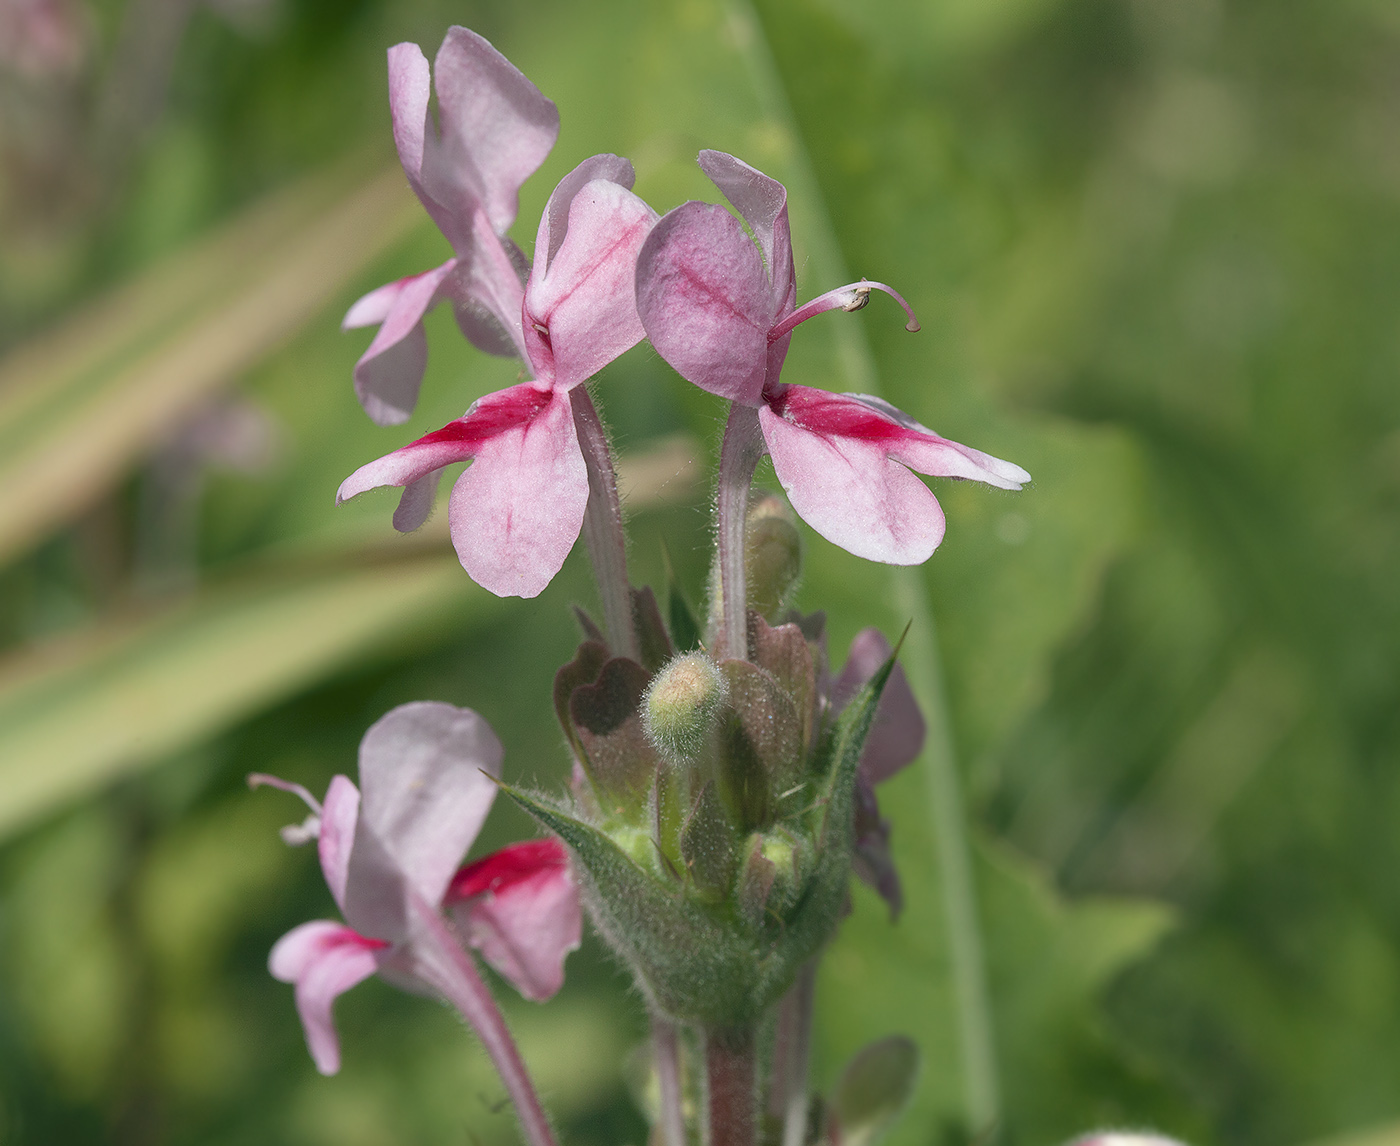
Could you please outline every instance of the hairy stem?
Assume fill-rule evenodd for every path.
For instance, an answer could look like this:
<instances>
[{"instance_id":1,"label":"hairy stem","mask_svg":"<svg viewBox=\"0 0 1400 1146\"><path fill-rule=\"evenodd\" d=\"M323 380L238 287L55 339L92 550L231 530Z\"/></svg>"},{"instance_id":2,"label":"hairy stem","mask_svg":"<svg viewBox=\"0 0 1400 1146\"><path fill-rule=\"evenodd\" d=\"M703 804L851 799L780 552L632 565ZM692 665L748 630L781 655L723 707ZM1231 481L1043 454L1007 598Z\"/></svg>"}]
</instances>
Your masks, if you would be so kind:
<instances>
[{"instance_id":1,"label":"hairy stem","mask_svg":"<svg viewBox=\"0 0 1400 1146\"><path fill-rule=\"evenodd\" d=\"M614 466L605 430L586 387L579 385L570 394L575 423L587 470L589 490L583 533L598 584L609 642L615 655L638 659L639 651L632 615L630 589L626 564L625 538Z\"/></svg>"},{"instance_id":2,"label":"hairy stem","mask_svg":"<svg viewBox=\"0 0 1400 1146\"><path fill-rule=\"evenodd\" d=\"M797 980L779 1003L770 1095L770 1109L783 1123L783 1146L802 1146L806 1139L807 1126L809 1058L818 958L814 956L800 971Z\"/></svg>"},{"instance_id":3,"label":"hairy stem","mask_svg":"<svg viewBox=\"0 0 1400 1146\"><path fill-rule=\"evenodd\" d=\"M902 567L890 572L896 608L913 623L901 657L917 700L929 724L929 736L920 763L928 784L932 828L939 854L939 888L950 937L950 968L957 1005L958 1041L960 1045L964 1110L974 1136L994 1134L1000 1111L999 1080L973 872L935 628L926 585L919 569ZM811 278L816 282L841 283L851 279L782 76L751 0L728 0L731 27L765 117L785 130L793 146L785 178L791 202L807 207L806 241ZM882 389L871 349L859 322L840 322L830 326L841 368L852 391L879 396Z\"/></svg>"},{"instance_id":4,"label":"hairy stem","mask_svg":"<svg viewBox=\"0 0 1400 1146\"><path fill-rule=\"evenodd\" d=\"M718 479L717 504L717 538L720 576L720 589L723 611L722 656L747 660L747 597L745 551L748 496L757 464L765 451L756 408L732 403L722 445Z\"/></svg>"},{"instance_id":5,"label":"hairy stem","mask_svg":"<svg viewBox=\"0 0 1400 1146\"><path fill-rule=\"evenodd\" d=\"M756 1146L757 1136L756 1038L751 1028L707 1029L703 1032L706 1086L703 1146Z\"/></svg>"},{"instance_id":6,"label":"hairy stem","mask_svg":"<svg viewBox=\"0 0 1400 1146\"><path fill-rule=\"evenodd\" d=\"M657 1015L652 1016L653 1057L660 1090L660 1124L663 1146L686 1146L687 1141L682 1106L682 1090L678 1031L673 1023Z\"/></svg>"},{"instance_id":7,"label":"hairy stem","mask_svg":"<svg viewBox=\"0 0 1400 1146\"><path fill-rule=\"evenodd\" d=\"M470 956L464 951L437 910L414 895L413 904L415 917L414 974L436 987L475 1031L492 1061L517 1112L528 1146L556 1146L554 1136L527 1070L504 1019Z\"/></svg>"}]
</instances>

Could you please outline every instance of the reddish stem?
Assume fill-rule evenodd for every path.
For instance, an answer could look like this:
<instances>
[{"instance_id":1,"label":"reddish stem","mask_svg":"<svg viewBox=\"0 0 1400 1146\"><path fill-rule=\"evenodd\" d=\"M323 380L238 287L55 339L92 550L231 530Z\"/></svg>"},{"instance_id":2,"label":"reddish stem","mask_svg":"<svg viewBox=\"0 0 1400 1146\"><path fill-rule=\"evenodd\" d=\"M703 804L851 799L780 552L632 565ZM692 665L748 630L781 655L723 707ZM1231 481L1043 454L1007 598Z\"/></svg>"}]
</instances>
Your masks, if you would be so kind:
<instances>
[{"instance_id":1,"label":"reddish stem","mask_svg":"<svg viewBox=\"0 0 1400 1146\"><path fill-rule=\"evenodd\" d=\"M757 1118L756 1042L752 1028L706 1029L703 1034L706 1074L706 1118L704 1146L756 1146L758 1125Z\"/></svg>"}]
</instances>

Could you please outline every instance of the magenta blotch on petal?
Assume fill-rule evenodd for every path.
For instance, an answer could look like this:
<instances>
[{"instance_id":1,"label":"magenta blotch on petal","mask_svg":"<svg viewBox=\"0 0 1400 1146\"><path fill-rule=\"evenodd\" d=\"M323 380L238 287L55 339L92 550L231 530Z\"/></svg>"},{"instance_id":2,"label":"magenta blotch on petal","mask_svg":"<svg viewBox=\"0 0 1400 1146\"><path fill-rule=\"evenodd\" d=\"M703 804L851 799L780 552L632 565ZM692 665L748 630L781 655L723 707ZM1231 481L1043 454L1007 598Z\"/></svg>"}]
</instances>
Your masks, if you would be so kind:
<instances>
[{"instance_id":1,"label":"magenta blotch on petal","mask_svg":"<svg viewBox=\"0 0 1400 1146\"><path fill-rule=\"evenodd\" d=\"M445 903L467 941L525 997L539 1002L549 998L562 987L564 958L581 943L582 917L578 891L570 872L564 847L555 839L545 839L512 845L462 869L452 881Z\"/></svg>"},{"instance_id":2,"label":"magenta blotch on petal","mask_svg":"<svg viewBox=\"0 0 1400 1146\"><path fill-rule=\"evenodd\" d=\"M776 181L725 152L704 151L699 164L750 225L752 241L729 212L692 201L660 219L641 251L637 270L637 307L652 346L688 381L735 402L758 407L764 442L795 511L824 537L860 556L898 565L926 561L942 540L946 521L935 497L910 470L931 475L973 479L1014 490L1030 478L1022 468L941 438L885 402L861 395L838 395L782 383L780 373L794 327L826 310L862 310L874 290L890 294L907 312L909 331L919 329L911 307L893 288L867 279L831 290L797 309L785 189Z\"/></svg>"},{"instance_id":3,"label":"magenta blotch on petal","mask_svg":"<svg viewBox=\"0 0 1400 1146\"><path fill-rule=\"evenodd\" d=\"M544 589L563 564L579 534L587 503L589 482L567 393L554 392L536 416L490 438L478 448L475 462L456 480L449 505L449 523L459 560L473 580L498 596L534 597Z\"/></svg>"}]
</instances>

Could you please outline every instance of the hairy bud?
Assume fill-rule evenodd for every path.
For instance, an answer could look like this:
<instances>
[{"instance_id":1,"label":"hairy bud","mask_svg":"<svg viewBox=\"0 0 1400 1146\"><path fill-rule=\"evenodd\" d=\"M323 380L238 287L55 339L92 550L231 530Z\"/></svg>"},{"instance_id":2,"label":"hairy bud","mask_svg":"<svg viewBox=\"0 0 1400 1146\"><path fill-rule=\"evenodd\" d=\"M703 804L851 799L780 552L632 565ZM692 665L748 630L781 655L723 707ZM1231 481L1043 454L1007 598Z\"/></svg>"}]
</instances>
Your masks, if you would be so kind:
<instances>
[{"instance_id":1,"label":"hairy bud","mask_svg":"<svg viewBox=\"0 0 1400 1146\"><path fill-rule=\"evenodd\" d=\"M745 568L747 609L770 621L776 620L789 603L800 579L801 567L801 543L794 514L783 498L773 493L756 491L750 494L746 514ZM723 612L723 600L718 565L714 564L710 573L710 609L709 620L711 636L717 631Z\"/></svg>"},{"instance_id":2,"label":"hairy bud","mask_svg":"<svg viewBox=\"0 0 1400 1146\"><path fill-rule=\"evenodd\" d=\"M669 762L679 765L691 763L703 752L728 696L728 684L715 664L705 653L695 652L675 657L653 678L646 692L643 709L643 725L648 739Z\"/></svg>"},{"instance_id":3,"label":"hairy bud","mask_svg":"<svg viewBox=\"0 0 1400 1146\"><path fill-rule=\"evenodd\" d=\"M786 605L799 580L801 568L800 539L792 512L783 499L770 492L752 496L747 511L745 557L747 582L748 608L769 620L774 620Z\"/></svg>"}]
</instances>

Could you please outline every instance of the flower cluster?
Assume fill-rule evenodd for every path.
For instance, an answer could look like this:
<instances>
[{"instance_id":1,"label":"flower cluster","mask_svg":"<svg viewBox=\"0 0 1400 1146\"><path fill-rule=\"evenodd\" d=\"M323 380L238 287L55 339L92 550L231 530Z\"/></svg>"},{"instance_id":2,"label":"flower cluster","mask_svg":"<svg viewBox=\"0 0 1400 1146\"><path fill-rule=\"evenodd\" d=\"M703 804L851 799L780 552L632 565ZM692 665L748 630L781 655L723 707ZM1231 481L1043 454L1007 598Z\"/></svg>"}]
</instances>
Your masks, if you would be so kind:
<instances>
[{"instance_id":1,"label":"flower cluster","mask_svg":"<svg viewBox=\"0 0 1400 1146\"><path fill-rule=\"evenodd\" d=\"M560 133L556 107L480 35L453 27L431 67L415 44L389 50L389 89L395 141L409 183L453 249L441 266L373 290L350 309L345 326L379 325L353 376L360 402L381 425L405 422L414 407L426 367L425 312L447 300L465 337L486 352L520 357L524 381L475 401L460 418L360 468L341 484L338 501L384 485L403 489L393 525L410 531L427 520L444 467L467 461L448 502L451 538L466 573L494 594L533 597L546 588L582 532L597 574L604 625L582 614L585 641L555 676L553 702L574 768L567 795L530 794L500 781L501 744L477 713L434 702L401 706L369 729L360 748L359 787L337 775L320 803L301 787L261 775L250 778L300 794L312 814L283 834L292 843L316 839L323 873L346 923L319 921L293 929L271 952L271 973L292 984L314 1062L327 1074L340 1065L331 1009L337 995L373 973L454 1004L485 1042L534 1146L552 1146L552 1132L473 956L474 951L529 999L546 1000L561 987L565 954L579 944L582 898L600 935L630 970L653 1016L663 1135L669 1146L684 1146L677 1029L698 1052L707 1142L756 1143L759 1045L772 1046L768 1109L785 1110L784 1141L807 1141L806 1048L815 961L848 910L851 874L871 883L897 916L903 899L874 789L921 753L925 725L888 639L872 628L859 633L839 674L830 670L824 616L790 608L801 561L796 516L850 553L896 565L924 562L944 538L944 514L919 474L966 478L1013 490L1030 479L1022 468L945 439L874 396L827 393L781 379L794 329L827 310L858 311L877 290L893 297L919 329L910 306L888 285L861 279L798 306L785 188L728 153L702 151L698 162L733 209L690 201L661 216L634 193L631 163L610 153L583 160L553 189L538 225L531 263L509 237L522 184L542 165ZM610 446L585 382L643 338L687 381L730 402L719 465L715 557L703 623L673 586L665 621L652 589L631 586ZM551 833L459 868L500 788ZM892 1037L862 1051L856 1075L880 1079L874 1107L896 1109L918 1070L914 1044ZM750 488L762 455L768 454L788 500ZM838 1101L818 1131L830 1142L858 1133Z\"/></svg>"}]
</instances>

